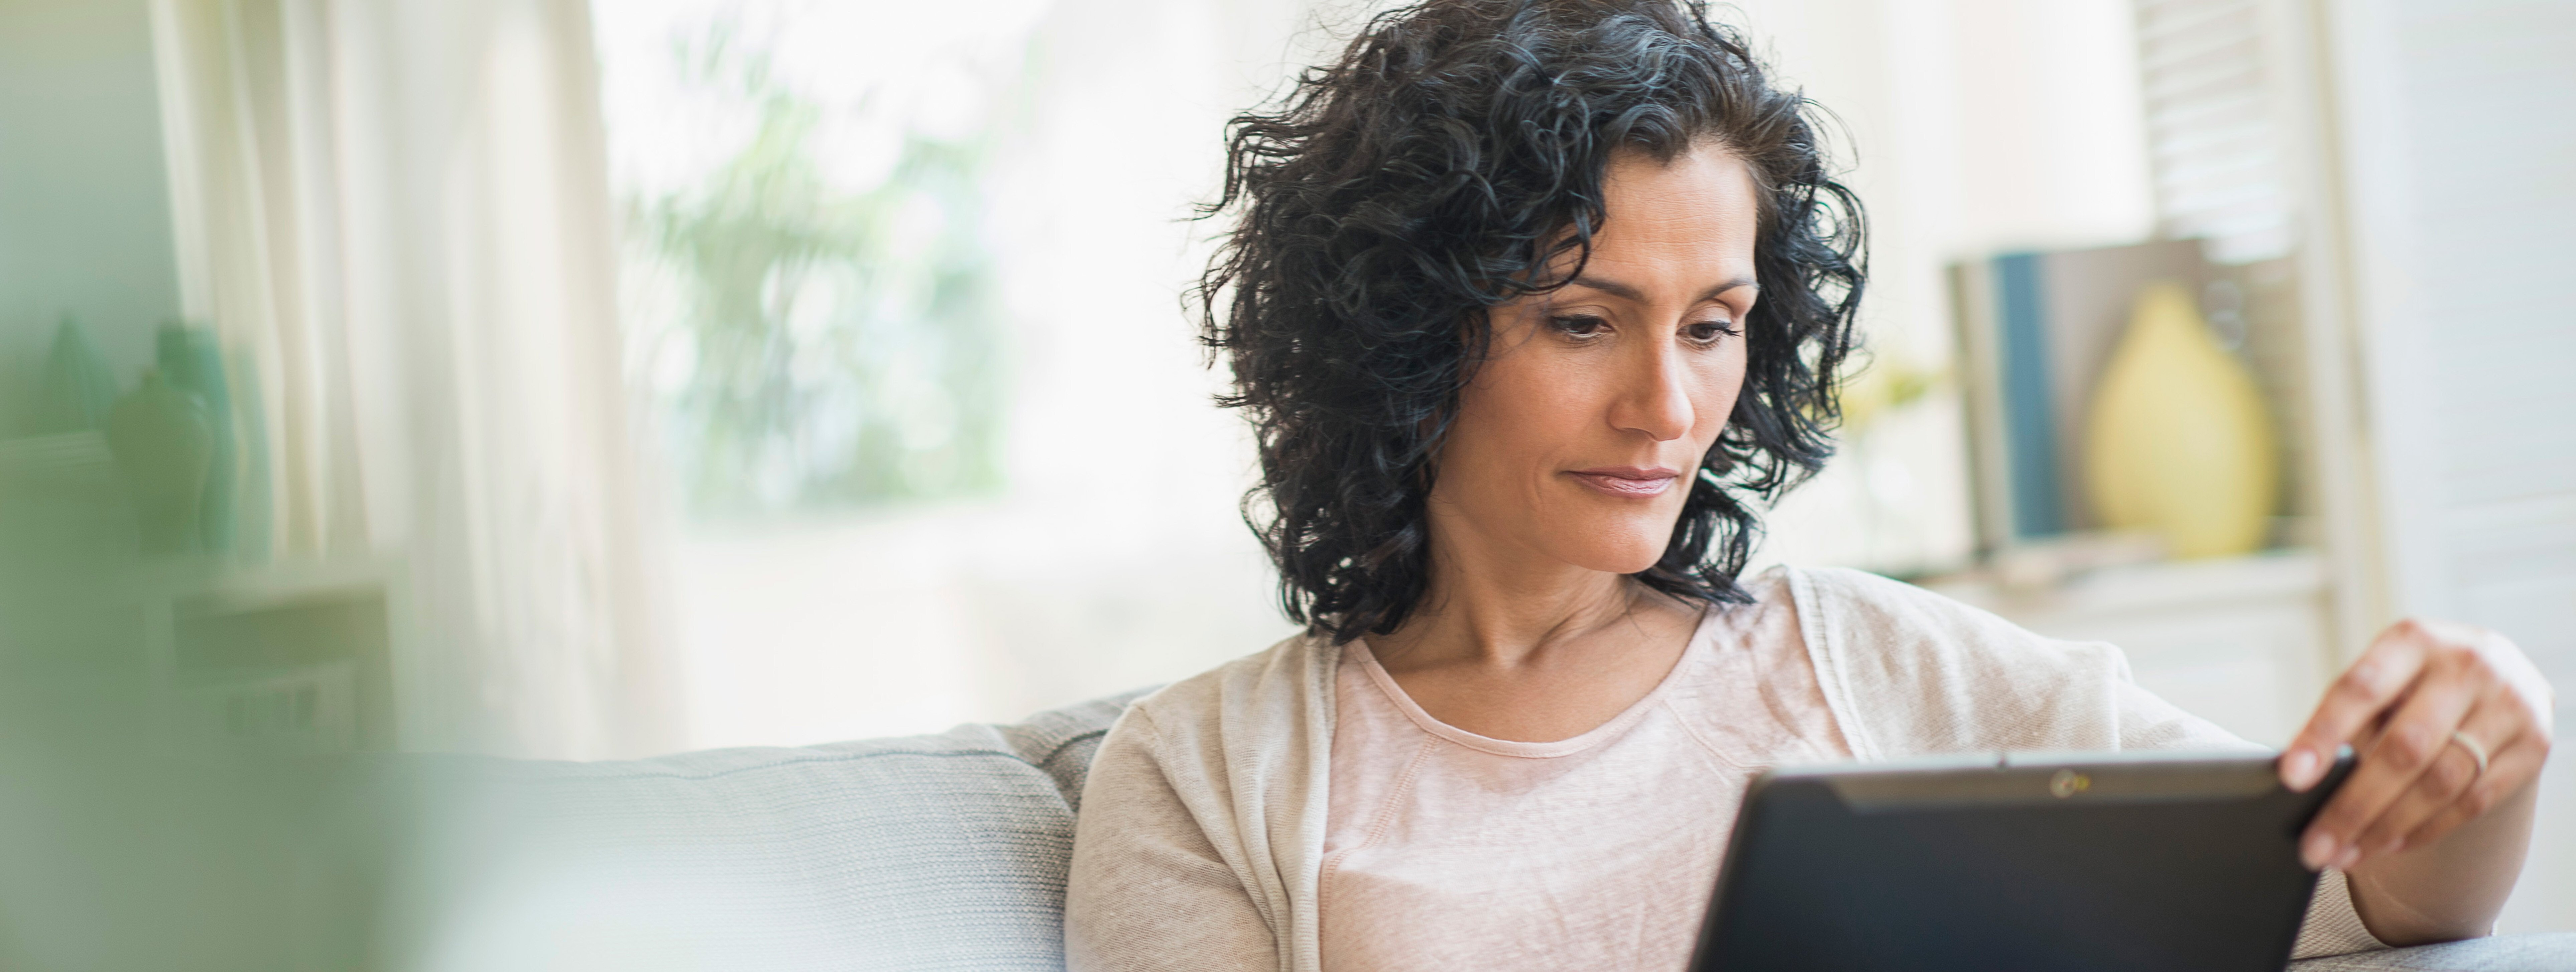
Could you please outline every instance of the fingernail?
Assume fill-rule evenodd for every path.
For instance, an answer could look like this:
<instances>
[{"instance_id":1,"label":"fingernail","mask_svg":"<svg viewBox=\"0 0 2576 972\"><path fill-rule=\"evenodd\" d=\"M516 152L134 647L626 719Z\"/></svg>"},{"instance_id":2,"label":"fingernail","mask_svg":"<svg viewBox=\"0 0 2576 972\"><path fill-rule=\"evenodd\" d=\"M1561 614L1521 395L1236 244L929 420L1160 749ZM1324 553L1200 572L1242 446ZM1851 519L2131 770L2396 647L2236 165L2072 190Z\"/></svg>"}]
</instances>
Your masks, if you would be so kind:
<instances>
[{"instance_id":1,"label":"fingernail","mask_svg":"<svg viewBox=\"0 0 2576 972\"><path fill-rule=\"evenodd\" d=\"M2313 784L2313 777L2318 760L2314 753L2305 749L2296 749L2285 755L2282 761L2282 774L2286 785L2295 791L2303 792Z\"/></svg>"},{"instance_id":2,"label":"fingernail","mask_svg":"<svg viewBox=\"0 0 2576 972\"><path fill-rule=\"evenodd\" d=\"M2336 841L2329 835L2320 833L2311 836L2305 841L2302 852L2303 861L2310 870L2322 869L2328 865L2335 855Z\"/></svg>"},{"instance_id":3,"label":"fingernail","mask_svg":"<svg viewBox=\"0 0 2576 972\"><path fill-rule=\"evenodd\" d=\"M2347 870L2357 862L2362 854L2358 846L2344 848L2341 854L2337 855L2330 866L2337 870Z\"/></svg>"}]
</instances>

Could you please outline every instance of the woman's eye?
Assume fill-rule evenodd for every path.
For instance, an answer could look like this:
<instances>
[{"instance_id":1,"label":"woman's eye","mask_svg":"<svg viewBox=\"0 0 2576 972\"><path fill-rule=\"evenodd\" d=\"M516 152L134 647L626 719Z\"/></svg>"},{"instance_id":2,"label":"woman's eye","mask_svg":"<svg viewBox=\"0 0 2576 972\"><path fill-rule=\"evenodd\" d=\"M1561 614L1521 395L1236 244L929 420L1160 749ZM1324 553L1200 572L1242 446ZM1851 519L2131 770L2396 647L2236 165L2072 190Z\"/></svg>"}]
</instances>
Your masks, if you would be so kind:
<instances>
[{"instance_id":1,"label":"woman's eye","mask_svg":"<svg viewBox=\"0 0 2576 972\"><path fill-rule=\"evenodd\" d=\"M1568 315L1549 318L1551 326L1565 334L1577 337L1588 337L1600 332L1606 325L1605 321L1598 317L1586 315Z\"/></svg>"},{"instance_id":2,"label":"woman's eye","mask_svg":"<svg viewBox=\"0 0 2576 972\"><path fill-rule=\"evenodd\" d=\"M1713 321L1695 323L1687 326L1684 333L1694 342L1705 344L1715 343L1725 337L1737 336L1740 332L1731 322Z\"/></svg>"}]
</instances>

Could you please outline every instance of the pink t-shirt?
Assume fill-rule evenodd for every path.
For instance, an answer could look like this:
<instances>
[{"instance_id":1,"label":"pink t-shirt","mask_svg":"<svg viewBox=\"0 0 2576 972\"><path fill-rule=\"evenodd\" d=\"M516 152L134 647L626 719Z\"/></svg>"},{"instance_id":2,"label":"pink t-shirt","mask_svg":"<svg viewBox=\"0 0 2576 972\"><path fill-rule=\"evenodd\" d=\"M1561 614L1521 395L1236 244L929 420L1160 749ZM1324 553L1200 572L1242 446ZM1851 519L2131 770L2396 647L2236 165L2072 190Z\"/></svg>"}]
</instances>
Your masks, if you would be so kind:
<instances>
[{"instance_id":1,"label":"pink t-shirt","mask_svg":"<svg viewBox=\"0 0 2576 972\"><path fill-rule=\"evenodd\" d=\"M1330 759L1329 815L1319 889L1322 966L1330 972L1438 969L1681 969L1689 958L1743 790L1762 767L1850 758L1805 650L1786 583L1776 571L1751 580L1754 604L1707 612L1675 667L1645 697L1601 726L1570 739L1541 743L1495 740L1442 724L1413 703L1358 640L1347 646L1336 674L1336 721Z\"/></svg>"}]
</instances>

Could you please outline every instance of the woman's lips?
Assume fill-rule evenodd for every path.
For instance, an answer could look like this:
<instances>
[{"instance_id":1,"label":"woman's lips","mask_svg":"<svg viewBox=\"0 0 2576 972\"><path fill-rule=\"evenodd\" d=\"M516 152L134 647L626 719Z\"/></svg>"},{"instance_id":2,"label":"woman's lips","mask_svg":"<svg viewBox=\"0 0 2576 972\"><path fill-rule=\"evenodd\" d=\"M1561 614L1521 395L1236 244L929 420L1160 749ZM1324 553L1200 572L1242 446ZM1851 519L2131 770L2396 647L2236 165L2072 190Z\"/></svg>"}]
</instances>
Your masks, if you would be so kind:
<instances>
[{"instance_id":1,"label":"woman's lips","mask_svg":"<svg viewBox=\"0 0 2576 972\"><path fill-rule=\"evenodd\" d=\"M1648 497L1660 495L1670 489L1679 478L1678 471L1660 468L1616 467L1602 467L1590 469L1570 471L1569 475L1595 490L1610 495L1624 497Z\"/></svg>"}]
</instances>

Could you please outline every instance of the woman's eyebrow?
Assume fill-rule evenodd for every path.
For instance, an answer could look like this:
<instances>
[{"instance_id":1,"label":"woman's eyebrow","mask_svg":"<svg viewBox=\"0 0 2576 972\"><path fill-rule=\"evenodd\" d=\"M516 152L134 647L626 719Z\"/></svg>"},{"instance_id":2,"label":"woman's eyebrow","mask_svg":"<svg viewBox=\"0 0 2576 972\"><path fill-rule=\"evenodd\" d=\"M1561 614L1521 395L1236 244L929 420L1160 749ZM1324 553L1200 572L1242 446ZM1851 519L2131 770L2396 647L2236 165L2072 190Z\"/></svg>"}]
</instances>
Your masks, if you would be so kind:
<instances>
[{"instance_id":1,"label":"woman's eyebrow","mask_svg":"<svg viewBox=\"0 0 2576 972\"><path fill-rule=\"evenodd\" d=\"M1624 282L1586 275L1575 277L1567 282L1569 286L1579 286L1604 292L1626 300L1641 302L1646 300L1643 291L1639 288ZM1731 279L1712 286L1696 299L1694 303L1712 300L1727 292L1743 287L1759 288L1758 282L1751 277Z\"/></svg>"}]
</instances>

